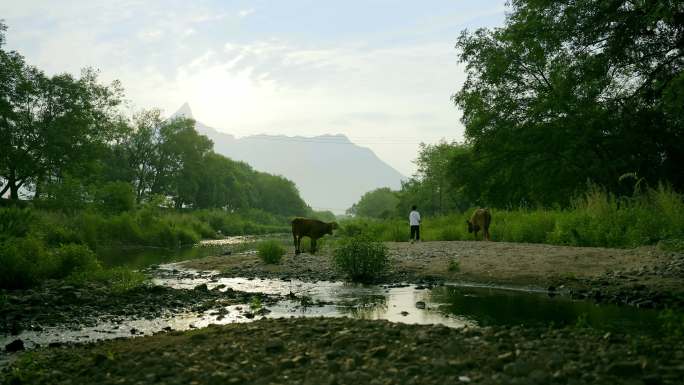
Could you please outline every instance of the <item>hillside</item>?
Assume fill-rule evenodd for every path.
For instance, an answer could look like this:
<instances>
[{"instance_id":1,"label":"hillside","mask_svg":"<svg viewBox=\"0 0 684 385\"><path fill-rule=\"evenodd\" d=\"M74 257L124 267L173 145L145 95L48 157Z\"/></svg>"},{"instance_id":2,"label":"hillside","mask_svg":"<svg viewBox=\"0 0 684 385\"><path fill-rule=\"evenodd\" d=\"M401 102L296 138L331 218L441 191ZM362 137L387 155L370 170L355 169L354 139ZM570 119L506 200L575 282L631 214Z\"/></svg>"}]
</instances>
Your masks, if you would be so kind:
<instances>
[{"instance_id":1,"label":"hillside","mask_svg":"<svg viewBox=\"0 0 684 385\"><path fill-rule=\"evenodd\" d=\"M214 141L214 151L236 160L245 161L257 170L284 176L296 183L304 200L315 209L324 209L340 213L357 201L365 192L381 187L399 188L403 175L377 157L372 150L354 144L344 135L326 135L311 137L272 135L255 135L239 138L207 126L196 119L196 130ZM187 102L173 116L183 115L195 119Z\"/></svg>"}]
</instances>

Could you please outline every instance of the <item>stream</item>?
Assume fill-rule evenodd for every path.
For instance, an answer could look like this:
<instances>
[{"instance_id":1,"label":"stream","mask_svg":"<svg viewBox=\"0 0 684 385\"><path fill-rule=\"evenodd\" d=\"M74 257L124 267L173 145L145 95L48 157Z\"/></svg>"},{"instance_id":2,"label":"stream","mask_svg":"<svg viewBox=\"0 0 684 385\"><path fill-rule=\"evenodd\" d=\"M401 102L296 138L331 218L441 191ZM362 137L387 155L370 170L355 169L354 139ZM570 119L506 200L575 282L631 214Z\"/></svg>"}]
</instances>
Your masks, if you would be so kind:
<instances>
[{"instance_id":1,"label":"stream","mask_svg":"<svg viewBox=\"0 0 684 385\"><path fill-rule=\"evenodd\" d=\"M215 253L229 245L236 245L246 240L237 240L233 243L222 243L208 247L171 255L155 249L153 255L142 253L140 258L133 258L135 266L148 266L152 263L166 262L152 270L152 284L178 289L192 289L200 285L206 285L208 290L233 290L245 292L281 295L284 299L274 303L264 304L256 302L217 307L201 313L181 313L150 319L124 319L115 323L103 322L93 327L68 329L57 327L23 331L18 335L0 335L0 346L4 346L16 339L22 339L27 349L48 345L147 335L162 331L201 328L213 324L226 324L240 322L249 322L263 318L294 317L349 317L363 319L376 319L415 324L442 324L450 327L507 325L550 326L581 325L607 331L640 334L656 333L659 324L656 311L610 305L598 305L591 302L572 300L565 297L551 296L545 291L457 282L431 287L406 284L378 285L365 285L340 282L258 279L220 277L217 272L202 272L182 268L176 261Z\"/></svg>"}]
</instances>

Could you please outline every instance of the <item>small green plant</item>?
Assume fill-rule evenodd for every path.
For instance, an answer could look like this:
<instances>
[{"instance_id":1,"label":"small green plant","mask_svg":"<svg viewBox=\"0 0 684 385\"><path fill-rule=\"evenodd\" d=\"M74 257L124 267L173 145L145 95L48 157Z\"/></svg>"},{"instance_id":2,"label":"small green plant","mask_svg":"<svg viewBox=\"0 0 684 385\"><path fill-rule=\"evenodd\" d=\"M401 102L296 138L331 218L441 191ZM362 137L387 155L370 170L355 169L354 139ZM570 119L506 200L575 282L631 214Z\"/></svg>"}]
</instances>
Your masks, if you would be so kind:
<instances>
[{"instance_id":1,"label":"small green plant","mask_svg":"<svg viewBox=\"0 0 684 385\"><path fill-rule=\"evenodd\" d=\"M452 258L449 262L448 265L448 271L451 272L459 272L461 268L460 267L460 263L456 258Z\"/></svg>"},{"instance_id":2,"label":"small green plant","mask_svg":"<svg viewBox=\"0 0 684 385\"><path fill-rule=\"evenodd\" d=\"M258 245L257 250L259 256L265 263L270 264L277 264L281 261L282 257L285 253L285 249L283 247L278 241L272 240L268 240L262 242Z\"/></svg>"},{"instance_id":3,"label":"small green plant","mask_svg":"<svg viewBox=\"0 0 684 385\"><path fill-rule=\"evenodd\" d=\"M116 268L104 269L93 271L76 272L67 277L67 282L72 285L77 286L83 286L90 282L97 282L107 285L115 293L124 293L145 284L147 278L143 273L123 267L114 267Z\"/></svg>"},{"instance_id":4,"label":"small green plant","mask_svg":"<svg viewBox=\"0 0 684 385\"><path fill-rule=\"evenodd\" d=\"M299 299L300 306L304 307L305 308L313 306L314 303L312 299L309 295L302 295Z\"/></svg>"},{"instance_id":5,"label":"small green plant","mask_svg":"<svg viewBox=\"0 0 684 385\"><path fill-rule=\"evenodd\" d=\"M580 313L582 314L578 315L577 319L574 325L575 328L582 329L590 328L591 326L588 320L588 315L585 313Z\"/></svg>"},{"instance_id":6,"label":"small green plant","mask_svg":"<svg viewBox=\"0 0 684 385\"><path fill-rule=\"evenodd\" d=\"M387 247L383 243L375 241L367 235L358 236L341 240L337 248L334 253L334 262L337 268L346 275L353 281L365 282L376 280L383 275L389 266L389 260Z\"/></svg>"},{"instance_id":7,"label":"small green plant","mask_svg":"<svg viewBox=\"0 0 684 385\"><path fill-rule=\"evenodd\" d=\"M252 296L251 298L250 305L249 305L251 310L256 311L262 308L263 306L260 297L256 296Z\"/></svg>"},{"instance_id":8,"label":"small green plant","mask_svg":"<svg viewBox=\"0 0 684 385\"><path fill-rule=\"evenodd\" d=\"M665 335L680 337L684 336L684 313L678 313L671 309L665 309L659 313L658 318L661 323L661 328Z\"/></svg>"},{"instance_id":9,"label":"small green plant","mask_svg":"<svg viewBox=\"0 0 684 385\"><path fill-rule=\"evenodd\" d=\"M684 239L667 239L665 240L661 240L657 245L660 250L674 252L684 252Z\"/></svg>"}]
</instances>

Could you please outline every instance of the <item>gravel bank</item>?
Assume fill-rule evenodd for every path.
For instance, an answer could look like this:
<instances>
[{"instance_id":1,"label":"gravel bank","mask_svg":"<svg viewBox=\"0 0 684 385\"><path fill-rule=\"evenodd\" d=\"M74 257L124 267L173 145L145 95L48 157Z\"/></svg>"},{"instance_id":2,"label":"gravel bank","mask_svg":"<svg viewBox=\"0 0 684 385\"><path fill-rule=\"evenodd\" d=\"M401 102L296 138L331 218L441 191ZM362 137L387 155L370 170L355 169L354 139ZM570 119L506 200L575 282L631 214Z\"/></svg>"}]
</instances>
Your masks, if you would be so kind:
<instances>
[{"instance_id":1,"label":"gravel bank","mask_svg":"<svg viewBox=\"0 0 684 385\"><path fill-rule=\"evenodd\" d=\"M75 328L93 326L102 321L115 321L127 318L139 318L150 319L182 312L203 312L215 307L249 302L253 296L259 296L265 304L277 300L276 296L267 296L230 290L223 292L216 290L207 290L206 285L193 290L175 289L158 286L143 285L123 293L114 293L108 286L96 284L78 288L55 281L51 281L34 290L6 291L0 293L6 299L0 306L0 334L11 335L17 334L23 330L41 330L45 327L56 326Z\"/></svg>"},{"instance_id":2,"label":"gravel bank","mask_svg":"<svg viewBox=\"0 0 684 385\"><path fill-rule=\"evenodd\" d=\"M488 284L523 286L546 289L578 298L646 307L684 307L684 255L659 251L654 247L642 247L634 249L621 249L578 247L498 242L446 241L411 243L387 242L392 266L389 272L381 281L386 283L407 282L422 283L440 281L461 281ZM201 270L217 270L227 277L295 278L309 281L326 280L342 280L346 278L336 271L332 263L332 250L326 247L316 255L305 253L295 256L292 247L280 265L265 265L255 253L242 253L226 256L216 256L185 262L185 267ZM457 271L448 268L455 263L458 267Z\"/></svg>"},{"instance_id":3,"label":"gravel bank","mask_svg":"<svg viewBox=\"0 0 684 385\"><path fill-rule=\"evenodd\" d=\"M87 383L110 384L243 384L449 384L466 383L489 384L680 384L684 374L684 341L612 335L581 329L468 328L460 330L443 327L396 324L380 321L342 319L292 319L262 320L249 324L235 324L181 333L176 332L132 339L102 342L96 344L45 349L25 356L4 372L4 384L68 384Z\"/></svg>"}]
</instances>

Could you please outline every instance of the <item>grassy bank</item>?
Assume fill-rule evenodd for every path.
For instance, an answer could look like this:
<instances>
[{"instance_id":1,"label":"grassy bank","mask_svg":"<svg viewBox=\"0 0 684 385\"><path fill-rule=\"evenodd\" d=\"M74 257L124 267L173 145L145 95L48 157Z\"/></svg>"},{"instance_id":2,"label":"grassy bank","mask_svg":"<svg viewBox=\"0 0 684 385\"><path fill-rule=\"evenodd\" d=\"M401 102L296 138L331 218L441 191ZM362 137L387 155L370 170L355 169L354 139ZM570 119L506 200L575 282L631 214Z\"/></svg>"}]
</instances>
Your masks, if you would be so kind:
<instances>
[{"instance_id":1,"label":"grassy bank","mask_svg":"<svg viewBox=\"0 0 684 385\"><path fill-rule=\"evenodd\" d=\"M77 283L91 280L112 281L115 287L125 288L142 281L133 273L125 273L119 269L102 269L98 252L105 247L118 246L147 246L172 248L195 243L202 239L230 235L257 234L288 230L287 219L256 210L239 213L229 213L217 210L181 211L147 207L115 214L106 214L93 210L86 210L71 213L27 207L2 207L0 211L0 265L4 267L0 272L0 288L25 288L33 286L46 279L67 279Z\"/></svg>"},{"instance_id":2,"label":"grassy bank","mask_svg":"<svg viewBox=\"0 0 684 385\"><path fill-rule=\"evenodd\" d=\"M575 201L573 207L566 209L535 209L523 208L511 210L492 209L492 223L490 229L492 240L510 242L545 243L559 245L609 247L625 248L657 244L668 250L684 250L684 197L663 185L629 198L618 198L599 189L594 189ZM403 218L386 220L356 219L342 222L342 233L346 235L369 234L378 239L386 241L407 241L409 237L408 223ZM446 240L473 240L473 234L468 234L466 222L473 210L462 213L456 213L435 217L424 218L421 230L421 236L424 241Z\"/></svg>"}]
</instances>

